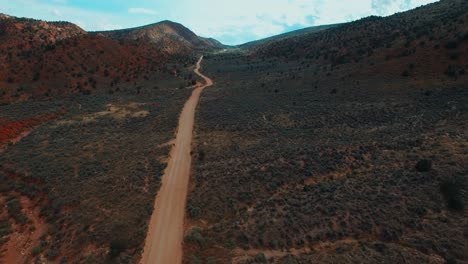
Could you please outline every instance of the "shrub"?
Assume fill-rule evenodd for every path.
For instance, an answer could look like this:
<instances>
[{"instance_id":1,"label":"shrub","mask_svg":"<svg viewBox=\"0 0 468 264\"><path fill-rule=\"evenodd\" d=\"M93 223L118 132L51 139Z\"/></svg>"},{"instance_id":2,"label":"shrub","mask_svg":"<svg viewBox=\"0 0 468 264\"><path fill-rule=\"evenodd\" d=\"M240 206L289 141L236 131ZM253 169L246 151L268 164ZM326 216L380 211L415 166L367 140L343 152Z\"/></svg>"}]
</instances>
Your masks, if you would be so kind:
<instances>
[{"instance_id":1,"label":"shrub","mask_svg":"<svg viewBox=\"0 0 468 264\"><path fill-rule=\"evenodd\" d=\"M457 77L457 67L453 66L454 65L449 65L444 73L446 75L450 77Z\"/></svg>"},{"instance_id":2,"label":"shrub","mask_svg":"<svg viewBox=\"0 0 468 264\"><path fill-rule=\"evenodd\" d=\"M9 212L13 217L16 221L23 224L26 223L27 219L23 214L21 211L21 206L19 202L16 198L14 198L7 203L7 207Z\"/></svg>"},{"instance_id":3,"label":"shrub","mask_svg":"<svg viewBox=\"0 0 468 264\"><path fill-rule=\"evenodd\" d=\"M228 239L230 240L225 241L224 246L225 248L232 249L235 247L234 242L232 239Z\"/></svg>"},{"instance_id":4,"label":"shrub","mask_svg":"<svg viewBox=\"0 0 468 264\"><path fill-rule=\"evenodd\" d=\"M204 151L200 149L198 152L198 159L199 161L203 161L206 155Z\"/></svg>"},{"instance_id":5,"label":"shrub","mask_svg":"<svg viewBox=\"0 0 468 264\"><path fill-rule=\"evenodd\" d=\"M194 227L186 237L185 240L189 242L197 244L201 247L206 243L206 240L201 233L201 229L196 227Z\"/></svg>"},{"instance_id":6,"label":"shrub","mask_svg":"<svg viewBox=\"0 0 468 264\"><path fill-rule=\"evenodd\" d=\"M255 255L254 260L256 263L267 263L267 260L264 254L262 253L257 253L259 254Z\"/></svg>"},{"instance_id":7,"label":"shrub","mask_svg":"<svg viewBox=\"0 0 468 264\"><path fill-rule=\"evenodd\" d=\"M39 245L35 247L32 249L32 255L35 256L39 255L42 251L43 250L41 245Z\"/></svg>"},{"instance_id":8,"label":"shrub","mask_svg":"<svg viewBox=\"0 0 468 264\"><path fill-rule=\"evenodd\" d=\"M202 264L202 262L197 256L193 255L191 257L190 263L193 264Z\"/></svg>"},{"instance_id":9,"label":"shrub","mask_svg":"<svg viewBox=\"0 0 468 264\"><path fill-rule=\"evenodd\" d=\"M52 248L47 251L46 256L49 260L54 260L59 254L59 252L57 248Z\"/></svg>"},{"instance_id":10,"label":"shrub","mask_svg":"<svg viewBox=\"0 0 468 264\"><path fill-rule=\"evenodd\" d=\"M193 206L190 204L187 205L187 210L190 218L196 218L201 215L201 209L199 207Z\"/></svg>"},{"instance_id":11,"label":"shrub","mask_svg":"<svg viewBox=\"0 0 468 264\"><path fill-rule=\"evenodd\" d=\"M458 263L456 259L452 256L448 256L447 258L446 256L446 264L456 264Z\"/></svg>"},{"instance_id":12,"label":"shrub","mask_svg":"<svg viewBox=\"0 0 468 264\"><path fill-rule=\"evenodd\" d=\"M451 53L450 55L449 53L449 58L452 60L457 60L459 58L459 54L457 53Z\"/></svg>"},{"instance_id":13,"label":"shrub","mask_svg":"<svg viewBox=\"0 0 468 264\"><path fill-rule=\"evenodd\" d=\"M0 231L0 237L6 236L7 235L11 233L11 228L9 227L4 227L6 228L1 228Z\"/></svg>"},{"instance_id":14,"label":"shrub","mask_svg":"<svg viewBox=\"0 0 468 264\"><path fill-rule=\"evenodd\" d=\"M447 204L447 207L452 210L457 211L462 211L464 208L464 203L461 191L464 185L464 183L461 178L454 178L450 179L445 179L441 182L440 187L441 192Z\"/></svg>"},{"instance_id":15,"label":"shrub","mask_svg":"<svg viewBox=\"0 0 468 264\"><path fill-rule=\"evenodd\" d=\"M207 257L205 263L206 264L215 264L216 263L216 259L213 257Z\"/></svg>"},{"instance_id":16,"label":"shrub","mask_svg":"<svg viewBox=\"0 0 468 264\"><path fill-rule=\"evenodd\" d=\"M113 259L118 256L124 251L126 250L126 243L120 240L114 240L113 242L112 240L109 246L109 256L112 260Z\"/></svg>"},{"instance_id":17,"label":"shrub","mask_svg":"<svg viewBox=\"0 0 468 264\"><path fill-rule=\"evenodd\" d=\"M458 43L455 41L450 41L446 43L445 48L448 49L456 49L458 47Z\"/></svg>"},{"instance_id":18,"label":"shrub","mask_svg":"<svg viewBox=\"0 0 468 264\"><path fill-rule=\"evenodd\" d=\"M292 255L288 255L284 261L282 262L285 264L298 264L298 263L294 258Z\"/></svg>"},{"instance_id":19,"label":"shrub","mask_svg":"<svg viewBox=\"0 0 468 264\"><path fill-rule=\"evenodd\" d=\"M32 81L38 81L40 78L40 73L38 72L34 72L33 76Z\"/></svg>"},{"instance_id":20,"label":"shrub","mask_svg":"<svg viewBox=\"0 0 468 264\"><path fill-rule=\"evenodd\" d=\"M426 172L431 170L432 166L432 162L433 161L424 159L419 161L418 161L415 167L418 172Z\"/></svg>"}]
</instances>

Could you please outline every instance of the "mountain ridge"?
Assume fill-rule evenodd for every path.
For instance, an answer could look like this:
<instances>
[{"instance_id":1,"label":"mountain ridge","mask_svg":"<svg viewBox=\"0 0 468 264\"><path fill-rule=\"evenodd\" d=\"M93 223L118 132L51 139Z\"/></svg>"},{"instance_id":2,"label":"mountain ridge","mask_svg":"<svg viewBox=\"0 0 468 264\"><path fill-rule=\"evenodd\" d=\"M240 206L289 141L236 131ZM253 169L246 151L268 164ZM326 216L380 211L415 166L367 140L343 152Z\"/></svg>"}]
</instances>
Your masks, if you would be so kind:
<instances>
[{"instance_id":1,"label":"mountain ridge","mask_svg":"<svg viewBox=\"0 0 468 264\"><path fill-rule=\"evenodd\" d=\"M128 40L145 40L151 43L162 46L162 47L170 52L175 41L179 41L179 44L184 44L193 49L199 49L203 50L212 49L217 49L225 47L222 43L212 38L207 38L201 37L180 23L175 22L168 20L164 20L159 22L137 27L115 30L90 32L93 34L99 34L110 38L119 40L123 39Z\"/></svg>"}]
</instances>

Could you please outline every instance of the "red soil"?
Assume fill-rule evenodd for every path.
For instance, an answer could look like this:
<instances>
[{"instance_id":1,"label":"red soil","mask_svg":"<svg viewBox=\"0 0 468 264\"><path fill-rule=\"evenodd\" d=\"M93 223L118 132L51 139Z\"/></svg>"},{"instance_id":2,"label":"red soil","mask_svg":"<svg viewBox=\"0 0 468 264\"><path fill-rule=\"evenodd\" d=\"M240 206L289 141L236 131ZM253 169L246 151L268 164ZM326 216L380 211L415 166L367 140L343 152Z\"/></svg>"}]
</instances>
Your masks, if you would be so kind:
<instances>
[{"instance_id":1,"label":"red soil","mask_svg":"<svg viewBox=\"0 0 468 264\"><path fill-rule=\"evenodd\" d=\"M28 134L34 129L40 125L56 117L56 114L47 114L24 120L10 121L7 119L0 119L0 153L8 143L15 143Z\"/></svg>"},{"instance_id":2,"label":"red soil","mask_svg":"<svg viewBox=\"0 0 468 264\"><path fill-rule=\"evenodd\" d=\"M8 237L8 242L2 246L0 253L0 263L9 263L13 264L18 263L30 263L33 248L38 246L40 238L47 231L47 225L44 219L40 215L40 207L35 206L34 202L25 196L21 196L20 201L22 209L22 212L29 220L27 224L23 226L16 224L13 227L14 232Z\"/></svg>"},{"instance_id":3,"label":"red soil","mask_svg":"<svg viewBox=\"0 0 468 264\"><path fill-rule=\"evenodd\" d=\"M109 87L125 82L129 84L139 80L147 79L167 61L167 55L157 47L145 42L127 41L117 41L98 35L88 34L73 24L65 23L49 23L35 20L12 18L0 19L0 85L2 89L0 93L0 103L8 103L35 99L42 100L79 93L89 94L108 92Z\"/></svg>"}]
</instances>

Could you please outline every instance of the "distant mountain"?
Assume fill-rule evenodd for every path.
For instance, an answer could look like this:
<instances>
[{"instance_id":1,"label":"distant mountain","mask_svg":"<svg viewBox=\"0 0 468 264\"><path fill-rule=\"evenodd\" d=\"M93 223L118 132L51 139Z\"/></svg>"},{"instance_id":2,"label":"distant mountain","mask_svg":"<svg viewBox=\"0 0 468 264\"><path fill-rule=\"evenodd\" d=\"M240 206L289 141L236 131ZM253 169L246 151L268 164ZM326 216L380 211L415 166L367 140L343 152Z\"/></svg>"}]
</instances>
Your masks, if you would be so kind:
<instances>
[{"instance_id":1,"label":"distant mountain","mask_svg":"<svg viewBox=\"0 0 468 264\"><path fill-rule=\"evenodd\" d=\"M119 30L109 31L93 32L93 33L119 40L131 40L146 41L154 44L161 48L161 49L170 53L178 53L182 51L197 50L209 50L222 48L225 46L218 41L210 38L200 37L181 24L166 20L161 22L140 27Z\"/></svg>"}]
</instances>

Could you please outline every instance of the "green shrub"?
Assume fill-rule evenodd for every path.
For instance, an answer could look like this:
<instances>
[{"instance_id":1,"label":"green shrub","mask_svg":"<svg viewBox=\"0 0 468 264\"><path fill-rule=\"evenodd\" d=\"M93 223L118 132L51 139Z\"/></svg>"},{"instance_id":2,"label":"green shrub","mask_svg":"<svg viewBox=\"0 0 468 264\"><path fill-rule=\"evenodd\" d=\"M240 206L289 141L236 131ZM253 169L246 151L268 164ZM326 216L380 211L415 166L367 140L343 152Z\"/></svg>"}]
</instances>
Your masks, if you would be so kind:
<instances>
[{"instance_id":1,"label":"green shrub","mask_svg":"<svg viewBox=\"0 0 468 264\"><path fill-rule=\"evenodd\" d=\"M41 244L37 246L32 249L32 255L35 256L39 255L41 253L43 249Z\"/></svg>"},{"instance_id":2,"label":"green shrub","mask_svg":"<svg viewBox=\"0 0 468 264\"><path fill-rule=\"evenodd\" d=\"M23 214L21 211L21 206L19 202L16 198L14 198L7 203L8 210L9 212L13 217L16 221L23 224L26 223L27 219Z\"/></svg>"},{"instance_id":3,"label":"green shrub","mask_svg":"<svg viewBox=\"0 0 468 264\"><path fill-rule=\"evenodd\" d=\"M207 257L205 263L206 264L215 264L216 263L216 259L213 257Z\"/></svg>"},{"instance_id":4,"label":"green shrub","mask_svg":"<svg viewBox=\"0 0 468 264\"><path fill-rule=\"evenodd\" d=\"M203 161L206 155L204 151L201 149L198 151L198 159L199 161Z\"/></svg>"},{"instance_id":5,"label":"green shrub","mask_svg":"<svg viewBox=\"0 0 468 264\"><path fill-rule=\"evenodd\" d=\"M447 204L447 207L452 210L457 211L462 211L464 208L464 203L461 191L464 186L464 183L461 178L455 178L451 179L445 179L441 182L440 187L441 192Z\"/></svg>"},{"instance_id":6,"label":"green shrub","mask_svg":"<svg viewBox=\"0 0 468 264\"><path fill-rule=\"evenodd\" d=\"M424 159L419 161L418 161L415 167L418 172L426 172L431 170L432 166L432 162L433 161Z\"/></svg>"},{"instance_id":7,"label":"green shrub","mask_svg":"<svg viewBox=\"0 0 468 264\"><path fill-rule=\"evenodd\" d=\"M0 231L0 237L6 236L7 235L11 233L11 228L9 227L4 227L6 228L1 228Z\"/></svg>"},{"instance_id":8,"label":"green shrub","mask_svg":"<svg viewBox=\"0 0 468 264\"><path fill-rule=\"evenodd\" d=\"M185 240L191 243L193 243L197 244L202 247L203 246L204 246L206 242L206 238L204 238L201 232L201 229L196 227L194 227L186 237Z\"/></svg>"},{"instance_id":9,"label":"green shrub","mask_svg":"<svg viewBox=\"0 0 468 264\"><path fill-rule=\"evenodd\" d=\"M202 264L202 262L197 256L193 255L191 257L190 263L193 264Z\"/></svg>"},{"instance_id":10,"label":"green shrub","mask_svg":"<svg viewBox=\"0 0 468 264\"><path fill-rule=\"evenodd\" d=\"M127 247L125 242L120 240L113 240L109 245L109 256L112 260L113 259L120 255L121 252L125 251Z\"/></svg>"},{"instance_id":11,"label":"green shrub","mask_svg":"<svg viewBox=\"0 0 468 264\"><path fill-rule=\"evenodd\" d=\"M455 41L450 41L446 43L445 48L448 49L456 49L458 47L458 43Z\"/></svg>"},{"instance_id":12,"label":"green shrub","mask_svg":"<svg viewBox=\"0 0 468 264\"><path fill-rule=\"evenodd\" d=\"M257 253L259 254L255 255L254 260L256 263L267 263L267 260L264 254L262 253Z\"/></svg>"},{"instance_id":13,"label":"green shrub","mask_svg":"<svg viewBox=\"0 0 468 264\"><path fill-rule=\"evenodd\" d=\"M201 215L201 209L198 207L194 206L190 204L187 205L187 210L190 218L196 218Z\"/></svg>"}]
</instances>

